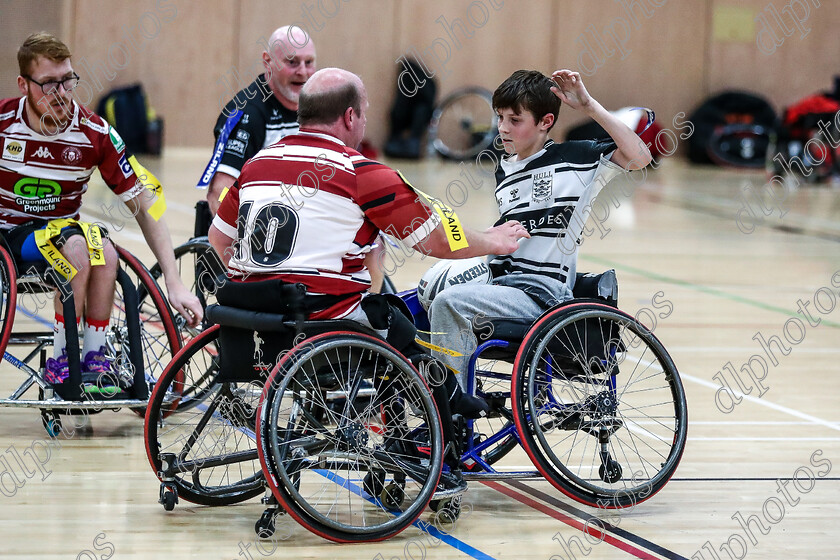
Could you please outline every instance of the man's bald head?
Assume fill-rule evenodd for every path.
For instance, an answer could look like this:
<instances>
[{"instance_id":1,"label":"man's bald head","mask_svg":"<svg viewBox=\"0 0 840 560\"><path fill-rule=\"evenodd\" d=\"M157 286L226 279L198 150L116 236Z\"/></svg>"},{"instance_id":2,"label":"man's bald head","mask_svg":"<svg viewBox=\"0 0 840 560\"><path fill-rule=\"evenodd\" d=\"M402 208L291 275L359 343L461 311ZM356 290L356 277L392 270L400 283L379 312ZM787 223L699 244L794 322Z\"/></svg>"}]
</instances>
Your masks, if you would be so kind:
<instances>
[{"instance_id":1,"label":"man's bald head","mask_svg":"<svg viewBox=\"0 0 840 560\"><path fill-rule=\"evenodd\" d=\"M268 85L276 97L283 105L292 110L296 110L300 91L303 85L316 69L316 55L314 43L309 35L301 28L293 25L280 27L273 32L269 40L269 51L264 51L262 56Z\"/></svg>"},{"instance_id":2,"label":"man's bald head","mask_svg":"<svg viewBox=\"0 0 840 560\"><path fill-rule=\"evenodd\" d=\"M348 108L352 108L358 115L362 113L362 105L367 103L366 94L363 82L357 75L339 68L327 68L314 73L302 88L299 101L298 116L299 123L303 126L331 124L342 118Z\"/></svg>"},{"instance_id":3,"label":"man's bald head","mask_svg":"<svg viewBox=\"0 0 840 560\"><path fill-rule=\"evenodd\" d=\"M276 29L271 35L269 39L269 44L274 52L268 53L272 56L291 58L297 51L305 48L308 46L314 48L314 44L311 38L301 27L294 26L283 26Z\"/></svg>"}]
</instances>

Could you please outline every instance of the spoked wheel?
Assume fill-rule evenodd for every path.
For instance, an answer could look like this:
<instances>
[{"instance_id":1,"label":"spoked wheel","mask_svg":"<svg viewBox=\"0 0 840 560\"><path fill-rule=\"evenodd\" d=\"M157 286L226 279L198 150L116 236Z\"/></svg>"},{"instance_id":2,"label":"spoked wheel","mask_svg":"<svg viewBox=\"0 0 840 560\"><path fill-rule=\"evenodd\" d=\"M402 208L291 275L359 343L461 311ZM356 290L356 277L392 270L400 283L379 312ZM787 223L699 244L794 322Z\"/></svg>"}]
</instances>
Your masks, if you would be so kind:
<instances>
[{"instance_id":1,"label":"spoked wheel","mask_svg":"<svg viewBox=\"0 0 840 560\"><path fill-rule=\"evenodd\" d=\"M2 359L12 331L17 300L17 283L15 266L11 256L4 246L0 246L0 359Z\"/></svg>"},{"instance_id":2,"label":"spoked wheel","mask_svg":"<svg viewBox=\"0 0 840 560\"><path fill-rule=\"evenodd\" d=\"M175 258L179 274L185 284L198 298L204 310L210 304L216 303L216 292L224 279L225 267L218 255L209 243L206 236L194 238L174 249ZM176 322L184 339L192 338L209 326L205 319L198 327L189 327L183 317L176 315ZM153 279L158 280L163 276L158 262L150 270Z\"/></svg>"},{"instance_id":3,"label":"spoked wheel","mask_svg":"<svg viewBox=\"0 0 840 560\"><path fill-rule=\"evenodd\" d=\"M435 150L444 157L457 160L464 160L473 158L491 146L497 133L497 117L492 105L492 93L485 89L476 87L467 87L455 91L445 98L434 111L431 121L429 133Z\"/></svg>"},{"instance_id":4,"label":"spoked wheel","mask_svg":"<svg viewBox=\"0 0 840 560\"><path fill-rule=\"evenodd\" d=\"M176 458L173 484L178 496L192 502L207 505L226 505L240 502L259 495L264 487L256 450L254 430L257 409L262 390L260 384L218 382L218 326L214 326L192 339L167 367L152 395L145 418L145 433L147 456L154 471L159 474L162 468L161 453L169 453Z\"/></svg>"},{"instance_id":5,"label":"spoked wheel","mask_svg":"<svg viewBox=\"0 0 840 560\"><path fill-rule=\"evenodd\" d=\"M275 367L267 383L260 412L258 449L269 487L284 509L311 532L337 542L379 541L399 533L422 513L435 491L442 470L443 439L438 411L426 384L408 360L383 341L367 335L346 332L317 335L298 344Z\"/></svg>"},{"instance_id":6,"label":"spoked wheel","mask_svg":"<svg viewBox=\"0 0 840 560\"><path fill-rule=\"evenodd\" d=\"M132 285L137 289L140 326L140 342L143 360L145 379L150 393L166 366L181 347L181 341L171 312L165 296L144 265L136 257L116 245L121 267L128 275ZM126 321L126 297L121 286L117 282L115 299L106 340L106 355L112 362L112 370L116 372L129 384L134 370L130 361L130 350L129 331Z\"/></svg>"},{"instance_id":7,"label":"spoked wheel","mask_svg":"<svg viewBox=\"0 0 840 560\"><path fill-rule=\"evenodd\" d=\"M684 390L675 365L658 339L629 315L602 304L578 303L559 308L543 316L527 335L517 355L513 388L515 421L526 452L543 475L558 489L582 503L603 508L628 507L649 498L664 486L676 470L686 442L687 412Z\"/></svg>"}]
</instances>

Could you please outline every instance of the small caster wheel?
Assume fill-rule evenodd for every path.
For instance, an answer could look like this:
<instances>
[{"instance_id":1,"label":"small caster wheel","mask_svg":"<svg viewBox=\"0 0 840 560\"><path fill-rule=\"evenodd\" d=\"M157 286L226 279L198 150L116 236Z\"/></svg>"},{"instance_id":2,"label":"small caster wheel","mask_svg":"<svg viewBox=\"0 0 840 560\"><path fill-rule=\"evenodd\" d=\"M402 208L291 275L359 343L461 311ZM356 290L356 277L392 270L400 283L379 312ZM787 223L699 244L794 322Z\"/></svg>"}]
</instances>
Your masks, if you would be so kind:
<instances>
[{"instance_id":1,"label":"small caster wheel","mask_svg":"<svg viewBox=\"0 0 840 560\"><path fill-rule=\"evenodd\" d=\"M599 477L605 482L610 483L614 483L622 479L622 468L620 464L610 458L606 463L602 464L599 468Z\"/></svg>"},{"instance_id":2,"label":"small caster wheel","mask_svg":"<svg viewBox=\"0 0 840 560\"><path fill-rule=\"evenodd\" d=\"M363 480L363 488L367 494L368 494L372 497L376 497L381 495L384 488L385 472L372 470L367 473Z\"/></svg>"},{"instance_id":3,"label":"small caster wheel","mask_svg":"<svg viewBox=\"0 0 840 560\"><path fill-rule=\"evenodd\" d=\"M174 510L176 504L179 502L178 497L177 489L174 485L162 483L160 488L159 499L159 503L163 505L165 511L170 511Z\"/></svg>"},{"instance_id":4,"label":"small caster wheel","mask_svg":"<svg viewBox=\"0 0 840 560\"><path fill-rule=\"evenodd\" d=\"M277 513L276 510L266 509L255 524L255 531L259 538L264 539L268 539L274 534L276 527L275 521Z\"/></svg>"},{"instance_id":5,"label":"small caster wheel","mask_svg":"<svg viewBox=\"0 0 840 560\"><path fill-rule=\"evenodd\" d=\"M434 500L430 502L431 509L436 512L436 517L445 523L455 523L460 515L461 507L460 497L441 500Z\"/></svg>"},{"instance_id":6,"label":"small caster wheel","mask_svg":"<svg viewBox=\"0 0 840 560\"><path fill-rule=\"evenodd\" d=\"M381 500L387 509L399 509L401 506L405 498L405 492L402 486L395 482L391 482L383 489L380 495Z\"/></svg>"},{"instance_id":7,"label":"small caster wheel","mask_svg":"<svg viewBox=\"0 0 840 560\"><path fill-rule=\"evenodd\" d=\"M50 438L57 438L62 430L62 422L59 415L53 412L43 411L41 412L42 422Z\"/></svg>"}]
</instances>

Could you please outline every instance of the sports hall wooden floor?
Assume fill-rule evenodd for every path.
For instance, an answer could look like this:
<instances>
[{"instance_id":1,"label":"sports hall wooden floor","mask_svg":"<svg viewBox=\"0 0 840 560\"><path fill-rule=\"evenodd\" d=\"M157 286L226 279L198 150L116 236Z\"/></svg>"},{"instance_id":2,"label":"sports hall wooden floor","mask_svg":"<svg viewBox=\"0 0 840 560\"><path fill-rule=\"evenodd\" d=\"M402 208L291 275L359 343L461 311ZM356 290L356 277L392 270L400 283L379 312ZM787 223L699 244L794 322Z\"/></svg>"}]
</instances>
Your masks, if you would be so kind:
<instances>
[{"instance_id":1,"label":"sports hall wooden floor","mask_svg":"<svg viewBox=\"0 0 840 560\"><path fill-rule=\"evenodd\" d=\"M678 161L667 161L659 171L650 174L630 198L617 195L620 205L605 222L609 234L584 240L579 270L618 270L621 307L633 314L645 307L665 316L666 307L653 308L652 298L672 304L673 313L657 320L656 331L681 370L689 405L689 437L683 460L673 480L658 495L626 512L603 512L578 505L542 481L508 484L472 484L465 499L473 511L451 528L451 537L437 544L414 527L385 543L351 546L333 545L284 520L278 533L287 533L271 557L376 559L465 558L547 559L552 558L730 558L721 545L732 544L733 557L822 559L837 557L837 520L840 516L840 375L840 306L835 305L840 289L840 189L823 186L802 188L786 202L787 214L781 219L778 211L747 235L735 225L741 187L763 183L764 174L689 168ZM0 558L186 558L223 559L268 557L270 543L260 553L254 545L253 524L263 508L257 501L226 508L193 507L183 502L170 514L157 504L158 483L145 458L141 419L126 411L93 415L89 427L60 442L44 466L48 478L36 473L11 497L0 496ZM785 322L797 316L797 299L813 302L819 289L819 312L811 302L809 309L817 326L805 325L804 338L785 356L774 346L779 365L770 364L763 397L754 390L727 414L715 405L716 375L729 361L737 370L755 354L767 358L754 335L784 337ZM169 223L175 243L187 240L193 228L192 204L200 195L191 187L206 161L206 151L171 151L160 161L145 159L166 185ZM46 437L35 410L0 409L0 450L4 456L30 448L45 456L37 441ZM415 184L438 196L459 171L455 165L433 162L400 165ZM468 225L484 228L496 219L490 185L472 192L459 214ZM611 523L606 541L594 545L582 539L581 524L592 514ZM430 263L414 257L394 275L400 288L412 287ZM135 226L113 236L148 263L153 262ZM0 368L0 387L6 395L21 377L5 360ZM101 185L87 195L88 209L113 200ZM745 520L756 514L768 534L759 533L758 520L751 519L752 540L733 516L740 513ZM508 464L528 465L524 453L514 453ZM560 540L584 543L565 551ZM777 478L787 485L788 498L778 491ZM791 322L788 337L803 336Z\"/></svg>"}]
</instances>

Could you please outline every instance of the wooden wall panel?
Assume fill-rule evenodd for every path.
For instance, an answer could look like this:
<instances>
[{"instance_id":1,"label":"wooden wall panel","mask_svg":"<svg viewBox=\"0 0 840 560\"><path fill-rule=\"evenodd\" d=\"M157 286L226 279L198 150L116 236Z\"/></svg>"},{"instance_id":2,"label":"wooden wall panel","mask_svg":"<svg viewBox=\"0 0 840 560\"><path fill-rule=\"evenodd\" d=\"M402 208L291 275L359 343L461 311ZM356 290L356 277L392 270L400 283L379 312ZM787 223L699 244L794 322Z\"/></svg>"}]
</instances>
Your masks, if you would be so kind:
<instances>
[{"instance_id":1,"label":"wooden wall panel","mask_svg":"<svg viewBox=\"0 0 840 560\"><path fill-rule=\"evenodd\" d=\"M64 31L62 24L63 7L61 3L49 0L33 0L25 2L13 0L1 0L0 5L0 77L0 98L15 97L20 95L16 82L19 72L16 54L18 49L23 42L31 33L39 31L46 31L61 37Z\"/></svg>"},{"instance_id":2,"label":"wooden wall panel","mask_svg":"<svg viewBox=\"0 0 840 560\"><path fill-rule=\"evenodd\" d=\"M131 2L114 2L107 0L76 0L74 59L74 67L94 90L94 101L113 87L141 81L146 89L152 104L165 119L166 146L210 145L212 141L212 126L219 111L219 95L213 95L213 84L233 63L235 3L227 2L200 3L169 0L139 0ZM79 92L83 102L91 94ZM146 36L142 35L138 26L145 26Z\"/></svg>"},{"instance_id":3,"label":"wooden wall panel","mask_svg":"<svg viewBox=\"0 0 840 560\"><path fill-rule=\"evenodd\" d=\"M560 40L552 61L553 67L574 69L580 72L590 93L610 111L625 106L645 106L654 109L662 126L672 127L673 116L680 111L689 112L705 94L703 85L704 43L707 31L705 2L670 2L658 8L650 0L644 1L647 13L637 6L631 16L618 0L590 0L584 10L560 9L555 21L555 28ZM561 110L559 126L561 132L571 124L576 124L586 119L573 111Z\"/></svg>"},{"instance_id":4,"label":"wooden wall panel","mask_svg":"<svg viewBox=\"0 0 840 560\"><path fill-rule=\"evenodd\" d=\"M276 26L297 22L311 31L318 50L319 66L341 66L361 74L370 92L369 137L379 144L384 140L401 56L415 52L438 74L441 96L466 83L493 88L516 68L534 68L546 71L566 67L590 71L584 82L608 109L636 103L654 108L666 127L678 111L690 112L705 96L725 88L747 88L767 96L779 108L803 96L830 87L840 46L840 15L836 0L822 0L819 9L810 1L809 35L802 39L798 30L768 55L758 49L753 36L734 41L716 38L712 20L717 9L749 10L756 15L772 4L780 11L788 0L700 0L689 2L654 0L592 0L576 3L560 0L263 0L136 0L0 0L1 95L16 95L14 51L28 33L40 27L59 33L73 49L76 69L95 87L91 66L98 63L99 95L109 88L140 80L145 84L153 103L166 120L166 146L211 146L212 126L223 100L230 98L235 86L244 87L259 70L260 36L267 37ZM125 41L123 28L135 26L144 16L151 35L155 30L147 12L158 17L161 30L151 39L137 39L137 48L127 45L130 61L118 49ZM458 46L439 20L463 21L472 37L457 29ZM637 27L621 4L644 1L650 17L636 9ZM450 58L442 75L432 56L433 48L443 55L443 45L450 47ZM562 111L557 134L581 120L573 111ZM584 53L588 43L600 58L596 63ZM622 44L623 52L610 37L611 27ZM115 61L125 67L115 69L109 58L109 48ZM105 63L114 80L102 78ZM239 73L241 83L231 84L234 70ZM308 4L313 17L303 14ZM740 34L752 32L745 25ZM325 18L325 10L336 14Z\"/></svg>"},{"instance_id":5,"label":"wooden wall panel","mask_svg":"<svg viewBox=\"0 0 840 560\"><path fill-rule=\"evenodd\" d=\"M774 105L777 111L805 96L831 88L833 75L840 74L838 59L840 51L840 3L836 0L823 0L816 2L821 6L815 9L814 0L805 0L811 12L802 25L803 30L811 29L803 39L790 20L781 10L790 1L740 0L737 5L750 10L755 17L760 14L769 15L767 19L768 25L782 42L773 50L769 41L763 44L764 52L755 41L744 43L712 41L709 54L710 94L724 89L739 88L756 92L768 98ZM765 11L771 5L793 33L785 37L771 11ZM724 6L729 3L724 0L712 0L715 7ZM756 29L756 34L765 26L760 21ZM803 9L799 14L806 15Z\"/></svg>"},{"instance_id":6,"label":"wooden wall panel","mask_svg":"<svg viewBox=\"0 0 840 560\"><path fill-rule=\"evenodd\" d=\"M317 61L320 68L341 67L360 75L365 83L369 97L370 109L367 122L367 137L381 145L387 133L387 115L393 100L396 76L392 68L397 31L393 23L400 3L388 0L324 0L307 2L311 7L310 17L306 17L301 3L296 1L241 0L238 64L252 80L262 69L258 64L264 47L261 39L267 40L274 29L282 25L296 24L309 32L316 47Z\"/></svg>"}]
</instances>

